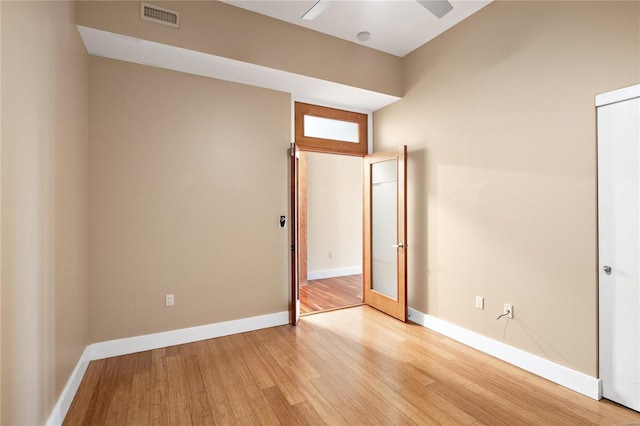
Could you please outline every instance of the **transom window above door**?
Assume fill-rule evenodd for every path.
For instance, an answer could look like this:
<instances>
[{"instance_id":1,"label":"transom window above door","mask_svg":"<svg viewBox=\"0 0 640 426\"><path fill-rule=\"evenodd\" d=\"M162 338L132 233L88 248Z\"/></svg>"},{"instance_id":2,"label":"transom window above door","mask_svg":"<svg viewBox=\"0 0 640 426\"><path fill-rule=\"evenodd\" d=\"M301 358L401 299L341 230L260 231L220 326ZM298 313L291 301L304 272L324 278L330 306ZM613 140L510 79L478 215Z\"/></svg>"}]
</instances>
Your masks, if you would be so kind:
<instances>
[{"instance_id":1,"label":"transom window above door","mask_svg":"<svg viewBox=\"0 0 640 426\"><path fill-rule=\"evenodd\" d=\"M350 155L363 156L367 154L367 115L343 110L296 102L295 107L295 142L298 147L307 151L340 153Z\"/></svg>"}]
</instances>

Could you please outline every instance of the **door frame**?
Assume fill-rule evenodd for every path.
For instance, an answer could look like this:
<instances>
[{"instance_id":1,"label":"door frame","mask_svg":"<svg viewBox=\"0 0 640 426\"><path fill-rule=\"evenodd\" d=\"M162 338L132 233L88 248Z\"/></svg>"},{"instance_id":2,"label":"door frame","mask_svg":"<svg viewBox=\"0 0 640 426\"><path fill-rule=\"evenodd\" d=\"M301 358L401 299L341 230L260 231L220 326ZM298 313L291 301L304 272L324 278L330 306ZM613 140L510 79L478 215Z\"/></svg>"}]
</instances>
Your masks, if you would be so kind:
<instances>
[{"instance_id":1,"label":"door frame","mask_svg":"<svg viewBox=\"0 0 640 426\"><path fill-rule=\"evenodd\" d=\"M290 274L291 294L289 308L290 320L290 324L296 326L300 318L299 281L299 264L298 260L299 252L299 243L298 238L299 234L298 223L298 163L297 157L298 149L293 141L288 149L289 163L289 172L290 180L289 184L290 220Z\"/></svg>"},{"instance_id":2,"label":"door frame","mask_svg":"<svg viewBox=\"0 0 640 426\"><path fill-rule=\"evenodd\" d=\"M370 143L369 138L371 122L369 113L362 113L324 106L307 104L299 101L292 100L293 123L293 133L296 139L291 144L290 178L291 228L291 286L290 321L291 325L297 325L300 316L299 285L303 274L303 280L307 280L306 216L304 222L299 219L299 192L300 176L299 169L301 165L297 154L304 158L306 152L314 152L362 157L366 156ZM326 139L322 139L304 136L304 118L305 114L326 118L358 123L359 127L359 140L357 144ZM304 254L304 266L300 259ZM305 157L302 166L306 166ZM300 238L303 231L305 236Z\"/></svg>"}]
</instances>

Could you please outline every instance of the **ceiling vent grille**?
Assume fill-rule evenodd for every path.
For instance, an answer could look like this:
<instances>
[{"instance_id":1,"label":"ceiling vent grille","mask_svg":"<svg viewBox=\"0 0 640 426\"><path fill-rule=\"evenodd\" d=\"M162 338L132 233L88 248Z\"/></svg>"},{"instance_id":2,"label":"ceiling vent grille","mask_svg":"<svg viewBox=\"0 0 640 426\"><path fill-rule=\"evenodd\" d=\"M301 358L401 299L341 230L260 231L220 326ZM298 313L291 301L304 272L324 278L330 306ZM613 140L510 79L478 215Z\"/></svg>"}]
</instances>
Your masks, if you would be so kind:
<instances>
[{"instance_id":1,"label":"ceiling vent grille","mask_svg":"<svg viewBox=\"0 0 640 426\"><path fill-rule=\"evenodd\" d=\"M141 9L140 11L142 20L158 23L164 25L171 26L176 28L180 28L180 19L179 12L171 10L150 4L141 2Z\"/></svg>"}]
</instances>

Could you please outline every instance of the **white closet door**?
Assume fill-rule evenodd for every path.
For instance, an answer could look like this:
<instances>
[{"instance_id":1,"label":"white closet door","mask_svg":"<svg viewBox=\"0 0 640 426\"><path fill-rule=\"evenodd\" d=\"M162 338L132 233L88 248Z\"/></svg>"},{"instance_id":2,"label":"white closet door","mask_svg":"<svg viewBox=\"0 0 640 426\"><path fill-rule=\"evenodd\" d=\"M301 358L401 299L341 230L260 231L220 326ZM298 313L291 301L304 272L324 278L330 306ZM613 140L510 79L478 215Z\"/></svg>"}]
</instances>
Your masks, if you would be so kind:
<instances>
[{"instance_id":1,"label":"white closet door","mask_svg":"<svg viewBox=\"0 0 640 426\"><path fill-rule=\"evenodd\" d=\"M636 92L640 93L640 86L633 86L638 90L626 90L625 96L636 94L634 98L617 100L602 94L595 99L607 104L597 107L598 133L598 201L599 223L599 373L602 383L604 397L636 410L640 410L640 171L640 100Z\"/></svg>"}]
</instances>

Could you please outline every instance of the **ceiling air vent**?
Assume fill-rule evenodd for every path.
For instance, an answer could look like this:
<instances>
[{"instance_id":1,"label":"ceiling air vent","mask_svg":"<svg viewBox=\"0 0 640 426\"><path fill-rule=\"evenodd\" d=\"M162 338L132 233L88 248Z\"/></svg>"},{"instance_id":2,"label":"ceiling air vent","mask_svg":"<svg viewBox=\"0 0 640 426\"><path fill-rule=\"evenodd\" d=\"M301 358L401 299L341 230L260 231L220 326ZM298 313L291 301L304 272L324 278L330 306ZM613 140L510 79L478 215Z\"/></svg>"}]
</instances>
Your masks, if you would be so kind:
<instances>
[{"instance_id":1,"label":"ceiling air vent","mask_svg":"<svg viewBox=\"0 0 640 426\"><path fill-rule=\"evenodd\" d=\"M180 27L179 12L174 11L147 3L141 2L141 19L144 20L153 22L178 28Z\"/></svg>"}]
</instances>

